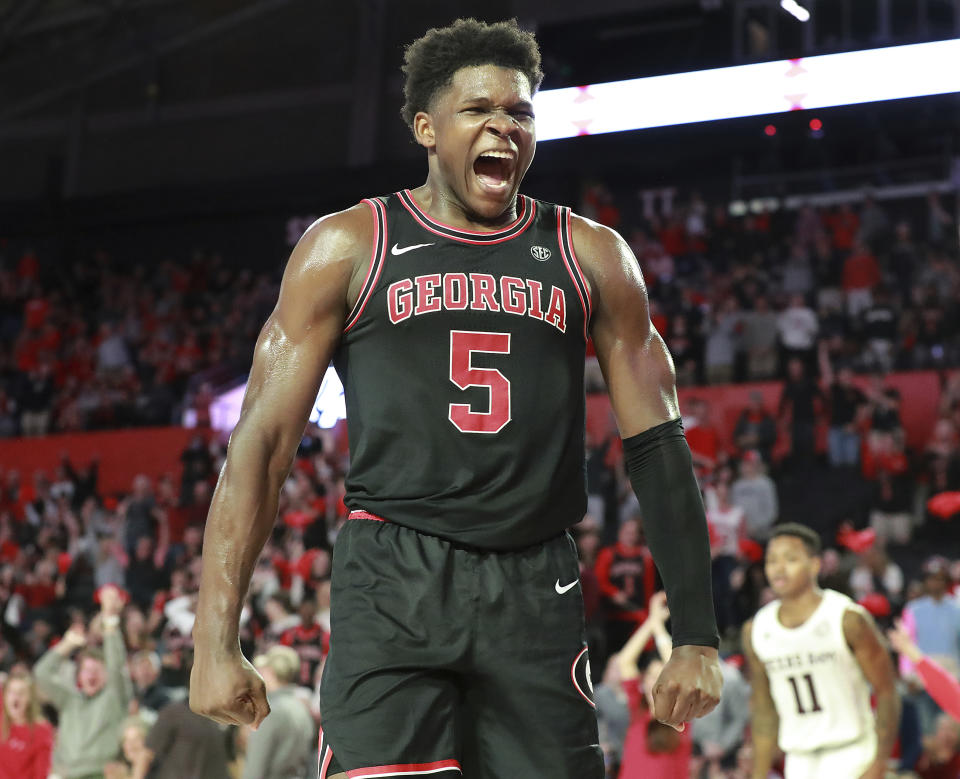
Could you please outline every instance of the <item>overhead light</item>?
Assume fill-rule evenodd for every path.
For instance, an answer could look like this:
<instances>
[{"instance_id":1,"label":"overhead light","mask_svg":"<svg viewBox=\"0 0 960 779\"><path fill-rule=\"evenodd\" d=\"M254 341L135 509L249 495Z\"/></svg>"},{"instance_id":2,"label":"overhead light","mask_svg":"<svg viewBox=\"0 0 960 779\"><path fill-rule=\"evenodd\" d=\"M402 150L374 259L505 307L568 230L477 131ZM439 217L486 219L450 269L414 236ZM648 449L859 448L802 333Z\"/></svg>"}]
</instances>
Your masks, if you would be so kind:
<instances>
[{"instance_id":1,"label":"overhead light","mask_svg":"<svg viewBox=\"0 0 960 779\"><path fill-rule=\"evenodd\" d=\"M789 13L802 22L806 22L810 20L811 16L809 11L794 0L780 0L780 4L781 8Z\"/></svg>"}]
</instances>

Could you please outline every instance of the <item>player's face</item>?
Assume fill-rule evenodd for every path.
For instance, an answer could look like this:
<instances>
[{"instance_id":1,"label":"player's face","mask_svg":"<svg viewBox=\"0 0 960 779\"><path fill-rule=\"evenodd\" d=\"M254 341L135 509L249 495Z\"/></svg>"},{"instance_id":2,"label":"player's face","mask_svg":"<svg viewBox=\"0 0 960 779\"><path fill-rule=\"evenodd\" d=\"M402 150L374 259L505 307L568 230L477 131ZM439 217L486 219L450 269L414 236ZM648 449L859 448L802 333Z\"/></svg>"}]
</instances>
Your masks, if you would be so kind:
<instances>
[{"instance_id":1,"label":"player's face","mask_svg":"<svg viewBox=\"0 0 960 779\"><path fill-rule=\"evenodd\" d=\"M768 545L765 562L765 573L773 591L778 598L797 597L815 584L819 570L819 558L811 555L801 539L793 536L781 536L773 539Z\"/></svg>"},{"instance_id":2,"label":"player's face","mask_svg":"<svg viewBox=\"0 0 960 779\"><path fill-rule=\"evenodd\" d=\"M430 111L418 113L414 123L417 138L435 157L430 173L438 172L445 195L468 214L484 220L496 220L514 203L521 182L534 156L536 142L531 90L528 79L520 71L493 65L464 67L456 72L451 85L436 97Z\"/></svg>"}]
</instances>

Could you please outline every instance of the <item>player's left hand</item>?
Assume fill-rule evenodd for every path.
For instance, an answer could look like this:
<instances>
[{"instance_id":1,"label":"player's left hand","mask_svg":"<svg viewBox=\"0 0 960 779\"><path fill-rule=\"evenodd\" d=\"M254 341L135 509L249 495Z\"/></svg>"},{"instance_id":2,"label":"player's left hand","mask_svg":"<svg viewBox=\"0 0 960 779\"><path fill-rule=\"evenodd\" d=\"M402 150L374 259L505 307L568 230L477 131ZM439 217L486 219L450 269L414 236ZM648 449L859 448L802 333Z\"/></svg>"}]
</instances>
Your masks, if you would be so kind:
<instances>
[{"instance_id":1,"label":"player's left hand","mask_svg":"<svg viewBox=\"0 0 960 779\"><path fill-rule=\"evenodd\" d=\"M683 730L685 722L709 713L719 702L723 683L717 650L710 647L687 645L674 648L653 688L654 714L655 718L679 731Z\"/></svg>"}]
</instances>

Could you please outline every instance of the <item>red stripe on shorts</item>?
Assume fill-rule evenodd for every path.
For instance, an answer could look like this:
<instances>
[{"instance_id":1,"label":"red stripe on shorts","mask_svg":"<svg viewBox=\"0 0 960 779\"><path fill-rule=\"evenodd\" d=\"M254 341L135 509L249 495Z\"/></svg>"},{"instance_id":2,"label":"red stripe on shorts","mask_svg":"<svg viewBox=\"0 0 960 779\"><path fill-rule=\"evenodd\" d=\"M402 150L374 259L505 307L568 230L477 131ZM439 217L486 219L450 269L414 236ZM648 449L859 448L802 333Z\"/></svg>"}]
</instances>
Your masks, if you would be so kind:
<instances>
[{"instance_id":1,"label":"red stripe on shorts","mask_svg":"<svg viewBox=\"0 0 960 779\"><path fill-rule=\"evenodd\" d=\"M383 518L362 510L352 510L347 519L365 519L383 522L388 522Z\"/></svg>"},{"instance_id":2,"label":"red stripe on shorts","mask_svg":"<svg viewBox=\"0 0 960 779\"><path fill-rule=\"evenodd\" d=\"M428 763L414 764L397 764L350 770L346 772L348 779L378 779L382 777L438 774L443 772L454 771L462 773L459 761L452 759Z\"/></svg>"}]
</instances>

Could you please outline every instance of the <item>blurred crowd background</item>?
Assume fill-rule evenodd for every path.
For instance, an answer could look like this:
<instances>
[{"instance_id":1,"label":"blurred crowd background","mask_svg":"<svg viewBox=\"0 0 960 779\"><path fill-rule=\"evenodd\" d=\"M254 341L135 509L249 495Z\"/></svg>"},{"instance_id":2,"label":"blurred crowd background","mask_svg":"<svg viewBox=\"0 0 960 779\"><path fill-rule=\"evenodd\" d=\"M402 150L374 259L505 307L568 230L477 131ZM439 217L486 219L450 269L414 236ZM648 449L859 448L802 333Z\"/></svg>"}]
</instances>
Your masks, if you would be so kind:
<instances>
[{"instance_id":1,"label":"blurred crowd background","mask_svg":"<svg viewBox=\"0 0 960 779\"><path fill-rule=\"evenodd\" d=\"M220 726L191 714L186 704L203 528L229 433L210 410L217 398L244 383L255 339L274 302L288 249L316 215L422 180L422 160L394 116L400 44L457 15L511 16L538 30L548 75L544 88L960 36L957 3L839 3L847 17L822 8L806 31L766 0L657 0L642 12L614 2L501 2L484 9L463 1L446 10L368 0L335 8L304 2L118 3L112 11L63 1L0 17L0 79L12 89L0 117L0 236L0 778L316 777L317 732L323 718L316 691L329 641L329 581L332 547L347 516L342 483L350 463L344 425L308 425L281 495L277 524L255 571L241 621L242 648L266 679L273 712L259 731ZM750 777L749 688L738 630L771 596L763 574L763 548L774 524L791 520L814 527L824 542L821 585L847 593L873 613L898 659L904 716L891 774L935 779L960 777L960 713L933 700L917 660L931 658L955 681L960 667L960 100L945 96L544 143L525 190L619 230L633 250L649 289L651 317L676 362L682 412L710 524L715 607L721 631L726 694L718 710L680 735L651 721L645 695L669 649L669 620L595 359L588 354L587 514L572 530L579 550L594 688L609 776L739 779ZM179 429L177 449L148 451L159 429ZM243 65L260 46L273 53L255 73ZM197 41L208 41L215 65L190 58ZM64 93L60 68L88 73ZM343 58L344 39L376 57Z\"/></svg>"}]
</instances>

